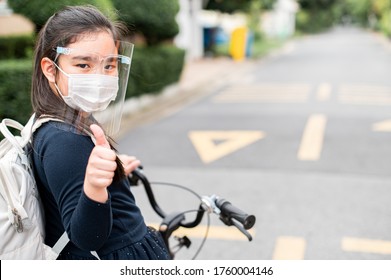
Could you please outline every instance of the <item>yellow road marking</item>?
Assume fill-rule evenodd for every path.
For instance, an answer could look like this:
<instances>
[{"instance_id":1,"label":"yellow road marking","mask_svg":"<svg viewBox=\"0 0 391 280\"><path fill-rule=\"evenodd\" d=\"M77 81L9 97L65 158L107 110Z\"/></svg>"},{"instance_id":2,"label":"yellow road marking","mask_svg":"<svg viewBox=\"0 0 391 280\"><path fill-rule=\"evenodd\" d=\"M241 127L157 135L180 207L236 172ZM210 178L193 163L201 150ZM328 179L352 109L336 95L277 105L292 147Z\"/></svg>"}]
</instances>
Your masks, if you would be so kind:
<instances>
[{"instance_id":1,"label":"yellow road marking","mask_svg":"<svg viewBox=\"0 0 391 280\"><path fill-rule=\"evenodd\" d=\"M220 226L210 226L208 234L208 238L214 239L248 241L247 237L244 236L238 229L234 227ZM195 228L180 228L174 232L174 235L182 236L185 235L192 238L204 238L208 227L204 225L200 225ZM158 230L159 224L155 223L148 223L148 225L153 227ZM255 235L255 230L250 228L249 233L254 237Z\"/></svg>"},{"instance_id":2,"label":"yellow road marking","mask_svg":"<svg viewBox=\"0 0 391 280\"><path fill-rule=\"evenodd\" d=\"M273 255L273 259L276 260L300 260L304 259L305 252L306 246L306 242L303 238L288 236L281 236L283 237L278 237Z\"/></svg>"},{"instance_id":3,"label":"yellow road marking","mask_svg":"<svg viewBox=\"0 0 391 280\"><path fill-rule=\"evenodd\" d=\"M306 127L304 131L300 147L297 155L299 160L310 160L314 161L319 159L322 150L324 135L327 119L324 114L315 114L310 116L307 122Z\"/></svg>"},{"instance_id":4,"label":"yellow road marking","mask_svg":"<svg viewBox=\"0 0 391 280\"><path fill-rule=\"evenodd\" d=\"M345 103L359 105L391 105L391 87L386 86L366 85L342 85L339 89L339 100L341 103Z\"/></svg>"},{"instance_id":5,"label":"yellow road marking","mask_svg":"<svg viewBox=\"0 0 391 280\"><path fill-rule=\"evenodd\" d=\"M331 86L329 83L324 83L320 85L319 86L317 90L317 99L320 101L326 101L330 99L332 87Z\"/></svg>"},{"instance_id":6,"label":"yellow road marking","mask_svg":"<svg viewBox=\"0 0 391 280\"><path fill-rule=\"evenodd\" d=\"M372 127L374 131L389 132L391 132L391 120L386 120L373 124L373 126Z\"/></svg>"},{"instance_id":7,"label":"yellow road marking","mask_svg":"<svg viewBox=\"0 0 391 280\"><path fill-rule=\"evenodd\" d=\"M303 94L264 94L260 95L245 93L238 95L240 94L235 94L229 93L231 94L226 94L221 96L217 96L214 101L225 102L247 102L251 101L258 102L303 102L307 100L307 95Z\"/></svg>"},{"instance_id":8,"label":"yellow road marking","mask_svg":"<svg viewBox=\"0 0 391 280\"><path fill-rule=\"evenodd\" d=\"M213 100L216 102L304 102L308 99L308 95L311 89L309 85L305 84L290 84L286 85L276 84L258 84L260 85L237 86L233 86L229 88L217 96Z\"/></svg>"},{"instance_id":9,"label":"yellow road marking","mask_svg":"<svg viewBox=\"0 0 391 280\"><path fill-rule=\"evenodd\" d=\"M342 103L347 103L359 105L380 105L387 106L391 105L391 95L390 97L384 96L376 96L372 95L364 96L345 95L339 97L339 101Z\"/></svg>"},{"instance_id":10,"label":"yellow road marking","mask_svg":"<svg viewBox=\"0 0 391 280\"><path fill-rule=\"evenodd\" d=\"M365 84L357 85L352 85L346 84L341 86L339 89L339 93L342 94L352 94L356 95L367 94L372 94L387 95L391 94L391 87L386 86L370 85L363 85Z\"/></svg>"},{"instance_id":11,"label":"yellow road marking","mask_svg":"<svg viewBox=\"0 0 391 280\"><path fill-rule=\"evenodd\" d=\"M380 240L364 239L358 238L346 237L342 239L342 248L344 251L357 252L369 253L384 254L391 254L391 242L389 241Z\"/></svg>"},{"instance_id":12,"label":"yellow road marking","mask_svg":"<svg viewBox=\"0 0 391 280\"><path fill-rule=\"evenodd\" d=\"M204 163L208 163L212 162L238 150L255 142L265 137L265 134L261 131L191 131L188 135L192 142L201 159ZM214 141L223 141L216 144Z\"/></svg>"}]
</instances>

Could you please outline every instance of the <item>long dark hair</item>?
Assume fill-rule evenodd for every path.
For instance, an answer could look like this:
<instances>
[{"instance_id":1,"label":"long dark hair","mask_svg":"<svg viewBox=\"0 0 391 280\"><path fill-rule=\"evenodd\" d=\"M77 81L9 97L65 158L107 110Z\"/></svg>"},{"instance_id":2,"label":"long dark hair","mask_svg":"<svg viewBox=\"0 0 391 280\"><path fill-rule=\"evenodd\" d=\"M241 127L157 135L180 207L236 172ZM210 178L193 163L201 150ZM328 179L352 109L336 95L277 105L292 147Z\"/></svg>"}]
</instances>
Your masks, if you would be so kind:
<instances>
[{"instance_id":1,"label":"long dark hair","mask_svg":"<svg viewBox=\"0 0 391 280\"><path fill-rule=\"evenodd\" d=\"M55 62L56 56L56 47L59 46L65 47L70 44L78 41L82 36L103 31L111 32L114 41L123 39L127 32L126 26L119 22L111 21L96 8L90 5L84 6L68 6L51 16L40 31L36 42L34 60L34 66L32 79L31 100L33 109L37 117L44 115L55 116L61 118L68 123L74 123L76 117L80 117L79 112L67 106L61 97L53 93L48 81L41 68L41 60L46 57ZM117 169L114 181L125 176L122 164L117 156ZM89 118L88 122L81 122L84 126L77 129L91 133L89 126L94 120ZM112 147L113 140L109 139Z\"/></svg>"}]
</instances>

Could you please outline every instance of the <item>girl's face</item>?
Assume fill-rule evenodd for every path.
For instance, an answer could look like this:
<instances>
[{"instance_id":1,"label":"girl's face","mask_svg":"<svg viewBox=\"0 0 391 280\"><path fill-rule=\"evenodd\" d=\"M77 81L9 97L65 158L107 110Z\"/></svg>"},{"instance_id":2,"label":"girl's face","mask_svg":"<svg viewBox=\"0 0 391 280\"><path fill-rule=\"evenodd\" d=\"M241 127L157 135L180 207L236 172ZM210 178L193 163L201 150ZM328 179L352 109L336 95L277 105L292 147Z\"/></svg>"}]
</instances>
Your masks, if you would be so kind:
<instances>
[{"instance_id":1,"label":"girl's face","mask_svg":"<svg viewBox=\"0 0 391 280\"><path fill-rule=\"evenodd\" d=\"M62 54L60 54L57 60L57 65L67 74L93 74L118 75L117 62L117 50L112 36L109 32L101 31L101 32L83 35L75 42L65 47ZM63 95L68 95L68 77L58 70L56 76L56 83Z\"/></svg>"}]
</instances>

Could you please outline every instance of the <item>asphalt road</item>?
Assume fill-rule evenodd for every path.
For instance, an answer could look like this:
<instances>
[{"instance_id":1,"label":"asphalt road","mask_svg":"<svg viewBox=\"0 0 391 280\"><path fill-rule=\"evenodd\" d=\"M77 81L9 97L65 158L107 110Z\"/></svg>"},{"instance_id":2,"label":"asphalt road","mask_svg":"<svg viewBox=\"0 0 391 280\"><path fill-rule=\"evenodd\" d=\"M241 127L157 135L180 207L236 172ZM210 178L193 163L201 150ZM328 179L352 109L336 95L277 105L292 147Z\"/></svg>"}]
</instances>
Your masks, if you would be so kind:
<instances>
[{"instance_id":1,"label":"asphalt road","mask_svg":"<svg viewBox=\"0 0 391 280\"><path fill-rule=\"evenodd\" d=\"M391 253L391 78L391 51L388 43L377 35L353 28L339 28L329 32L293 40L276 55L260 60L246 70L233 75L206 89L202 98L168 114L156 114L155 118L127 131L119 141L119 151L134 155L142 160L146 174L150 180L174 183L186 186L202 195L217 194L256 216L257 221L252 232L254 238L252 242L245 241L235 228L224 226L216 216L211 216L211 227L209 237L197 259L391 259ZM197 200L180 189L160 186L155 190L158 201L166 211L197 209ZM152 212L141 188L135 188L134 191L148 223L158 223L160 219ZM188 234L194 238L190 250L177 258L189 258L197 250L204 232L204 226Z\"/></svg>"}]
</instances>

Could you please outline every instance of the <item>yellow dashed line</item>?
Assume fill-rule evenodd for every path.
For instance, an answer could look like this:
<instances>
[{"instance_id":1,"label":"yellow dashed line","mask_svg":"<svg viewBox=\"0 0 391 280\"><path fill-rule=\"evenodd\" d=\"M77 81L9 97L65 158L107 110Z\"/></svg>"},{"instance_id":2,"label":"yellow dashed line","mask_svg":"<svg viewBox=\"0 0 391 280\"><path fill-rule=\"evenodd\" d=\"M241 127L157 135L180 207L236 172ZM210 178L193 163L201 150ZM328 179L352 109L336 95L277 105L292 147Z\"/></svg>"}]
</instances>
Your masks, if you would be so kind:
<instances>
[{"instance_id":1,"label":"yellow dashed line","mask_svg":"<svg viewBox=\"0 0 391 280\"><path fill-rule=\"evenodd\" d=\"M386 86L366 85L342 85L339 89L339 96L338 98L340 102L345 104L364 105L370 105L387 106L391 105L391 87Z\"/></svg>"},{"instance_id":2,"label":"yellow dashed line","mask_svg":"<svg viewBox=\"0 0 391 280\"><path fill-rule=\"evenodd\" d=\"M297 155L299 160L310 160L314 161L319 159L322 149L323 145L324 133L326 125L327 119L325 115L319 114L314 114L316 115L311 115L307 122L306 128L305 128L302 139L300 147Z\"/></svg>"},{"instance_id":3,"label":"yellow dashed line","mask_svg":"<svg viewBox=\"0 0 391 280\"><path fill-rule=\"evenodd\" d=\"M372 131L387 132L391 132L391 120L386 120L373 124L372 128L374 130Z\"/></svg>"},{"instance_id":4,"label":"yellow dashed line","mask_svg":"<svg viewBox=\"0 0 391 280\"><path fill-rule=\"evenodd\" d=\"M223 92L214 98L214 102L296 102L306 102L311 89L310 85L304 84L289 84L285 85L279 84L257 84L259 85L239 86L234 86L227 89Z\"/></svg>"},{"instance_id":5,"label":"yellow dashed line","mask_svg":"<svg viewBox=\"0 0 391 280\"><path fill-rule=\"evenodd\" d=\"M289 236L283 236L285 237L280 237L277 239L275 249L273 255L273 259L276 260L300 260L304 259L305 252L306 246L306 242L304 238L295 237Z\"/></svg>"},{"instance_id":6,"label":"yellow dashed line","mask_svg":"<svg viewBox=\"0 0 391 280\"><path fill-rule=\"evenodd\" d=\"M356 252L368 253L383 254L391 254L391 242L389 241L379 240L365 239L349 237L346 237L342 239L342 244L341 244L343 251Z\"/></svg>"},{"instance_id":7,"label":"yellow dashed line","mask_svg":"<svg viewBox=\"0 0 391 280\"><path fill-rule=\"evenodd\" d=\"M317 101L322 101L322 102L326 101L330 99L332 87L331 86L329 83L324 83L318 86L316 97L317 96Z\"/></svg>"}]
</instances>

